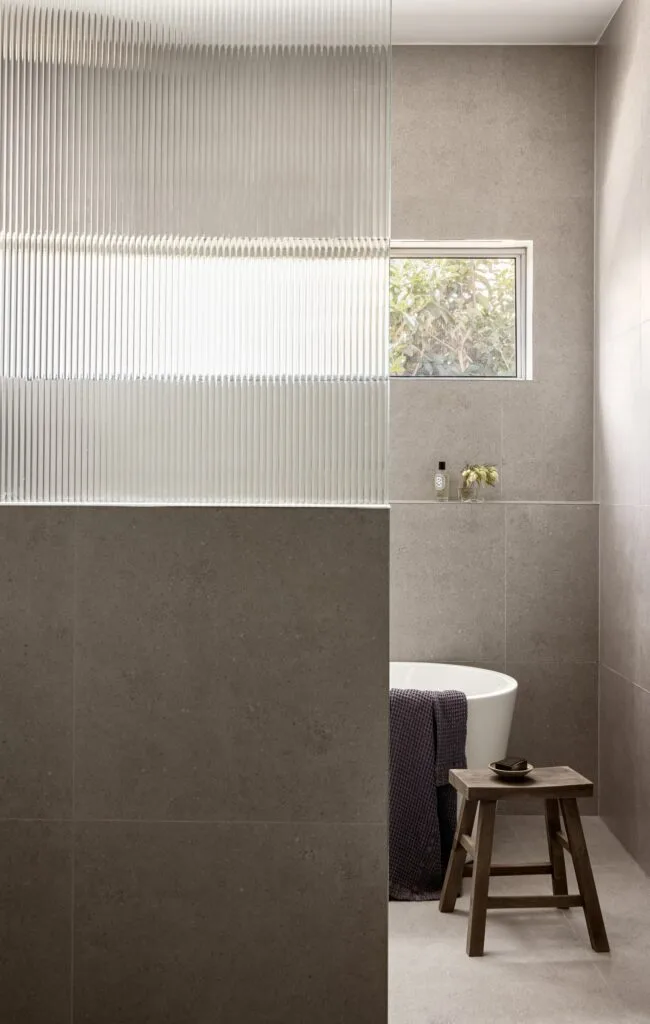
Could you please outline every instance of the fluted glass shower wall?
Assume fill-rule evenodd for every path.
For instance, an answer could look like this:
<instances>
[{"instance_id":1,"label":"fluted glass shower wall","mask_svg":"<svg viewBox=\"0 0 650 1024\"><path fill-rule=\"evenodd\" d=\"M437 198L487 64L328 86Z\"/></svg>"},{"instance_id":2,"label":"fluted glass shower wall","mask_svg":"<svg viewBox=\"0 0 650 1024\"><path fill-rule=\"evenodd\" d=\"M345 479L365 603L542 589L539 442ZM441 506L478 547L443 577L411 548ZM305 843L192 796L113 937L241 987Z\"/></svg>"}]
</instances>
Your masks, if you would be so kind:
<instances>
[{"instance_id":1,"label":"fluted glass shower wall","mask_svg":"<svg viewBox=\"0 0 650 1024\"><path fill-rule=\"evenodd\" d=\"M386 503L388 218L388 128L390 0L158 0L0 2L0 501L69 503L380 504Z\"/></svg>"}]
</instances>

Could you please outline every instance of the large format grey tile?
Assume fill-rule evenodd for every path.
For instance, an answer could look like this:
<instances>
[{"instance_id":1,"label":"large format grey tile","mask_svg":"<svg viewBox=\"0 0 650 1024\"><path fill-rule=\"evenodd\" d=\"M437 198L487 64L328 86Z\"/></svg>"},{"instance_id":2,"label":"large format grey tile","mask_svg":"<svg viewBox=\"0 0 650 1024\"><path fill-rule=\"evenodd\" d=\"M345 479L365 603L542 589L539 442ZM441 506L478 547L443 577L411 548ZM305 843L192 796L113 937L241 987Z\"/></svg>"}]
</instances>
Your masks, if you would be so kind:
<instances>
[{"instance_id":1,"label":"large format grey tile","mask_svg":"<svg viewBox=\"0 0 650 1024\"><path fill-rule=\"evenodd\" d=\"M501 382L426 380L407 380L393 379L391 383L390 470L390 496L392 501L433 499L433 473L440 460L445 460L452 477L452 497L456 497L461 471L468 462L501 465ZM486 500L500 497L500 485L485 490Z\"/></svg>"},{"instance_id":2,"label":"large format grey tile","mask_svg":"<svg viewBox=\"0 0 650 1024\"><path fill-rule=\"evenodd\" d=\"M500 104L487 102L487 95L497 96L502 78L502 55L495 49L491 53L483 48L455 49L454 59L446 48L424 47L396 47L393 52L392 133L392 214L393 236L399 238L500 237L484 231L486 210L492 218L499 209L499 187L505 163ZM456 130L460 119L467 128L461 133ZM477 171L481 187L477 190ZM453 193L455 202L448 202Z\"/></svg>"},{"instance_id":3,"label":"large format grey tile","mask_svg":"<svg viewBox=\"0 0 650 1024\"><path fill-rule=\"evenodd\" d=\"M440 915L435 904L390 904L389 1024L462 1024L473 1019L482 1024L546 1024L558 1019L567 1024L608 1024L621 1018L619 1004L595 965L590 948L572 929L566 915L556 912L524 911L488 912L485 956L470 960L465 953L468 901L466 892L453 915Z\"/></svg>"},{"instance_id":4,"label":"large format grey tile","mask_svg":"<svg viewBox=\"0 0 650 1024\"><path fill-rule=\"evenodd\" d=\"M510 743L511 753L525 756L535 765L569 765L596 783L598 772L598 670L596 664L575 664L558 662L524 664L507 662L507 671L519 682L519 687ZM538 814L544 809L529 801L523 801L518 810ZM598 804L595 799L583 802L584 813L594 813Z\"/></svg>"},{"instance_id":5,"label":"large format grey tile","mask_svg":"<svg viewBox=\"0 0 650 1024\"><path fill-rule=\"evenodd\" d=\"M601 812L608 825L649 875L650 873L650 693L602 666L601 671L600 721L600 771L602 791Z\"/></svg>"},{"instance_id":6,"label":"large format grey tile","mask_svg":"<svg viewBox=\"0 0 650 1024\"><path fill-rule=\"evenodd\" d=\"M621 843L599 816L586 814L583 810L582 819L583 828L591 862L595 872L599 874L602 869L620 865L622 862L634 864L630 856ZM548 852L545 826L542 807L538 816L501 815L515 844L519 846L519 859L537 861L546 859ZM540 876L539 881L548 892L549 881L548 877ZM567 868L572 869L568 853L564 855ZM575 914L580 917L581 911L576 909ZM570 883L575 884L574 874ZM509 885L513 879L505 879ZM532 884L533 880L529 878L527 883Z\"/></svg>"},{"instance_id":7,"label":"large format grey tile","mask_svg":"<svg viewBox=\"0 0 650 1024\"><path fill-rule=\"evenodd\" d=\"M552 322L547 328L534 330L533 357L533 379L542 385L550 406L556 401L559 409L564 402L576 402L582 411L586 408L585 394L593 398L595 383L594 341L594 321L593 312L585 317L573 306L562 319L574 319L574 325L563 328L559 322L560 311L557 318L551 313L549 318ZM565 431L565 443L569 462L581 476L580 485L584 486L584 469L579 466L578 460L587 443L593 444L594 428L593 418L582 425L584 429L578 433L569 420L567 411L566 418L562 415L560 423ZM591 477L587 474L587 490L577 499L571 496L567 500L592 500ZM559 469L565 486L575 488L575 484L569 480L563 461ZM555 445L556 439L548 425L546 429L549 443ZM593 308L593 295L584 304ZM565 500L560 495L552 500ZM577 455L570 454L575 447Z\"/></svg>"},{"instance_id":8,"label":"large format grey tile","mask_svg":"<svg viewBox=\"0 0 650 1024\"><path fill-rule=\"evenodd\" d=\"M636 679L637 684L646 690L650 692L650 505L644 505L639 510L639 540L638 557L641 570L640 574L639 617L639 634L637 660Z\"/></svg>"},{"instance_id":9,"label":"large format grey tile","mask_svg":"<svg viewBox=\"0 0 650 1024\"><path fill-rule=\"evenodd\" d=\"M374 1024L386 1018L386 834L383 826L130 823L88 823L77 827L75 923L75 1022L83 1024L169 1024L216 1021L222 1024L330 1024L334 1021Z\"/></svg>"},{"instance_id":10,"label":"large format grey tile","mask_svg":"<svg viewBox=\"0 0 650 1024\"><path fill-rule=\"evenodd\" d=\"M0 977L1 1019L8 1024L70 1024L71 935L71 838L69 825L50 822L2 821L0 825Z\"/></svg>"},{"instance_id":11,"label":"large format grey tile","mask_svg":"<svg viewBox=\"0 0 650 1024\"><path fill-rule=\"evenodd\" d=\"M598 507L594 505L549 505L509 505L506 514L506 542L507 660L514 662L557 661L596 663L598 655Z\"/></svg>"},{"instance_id":12,"label":"large format grey tile","mask_svg":"<svg viewBox=\"0 0 650 1024\"><path fill-rule=\"evenodd\" d=\"M645 568L640 540L641 511L638 507L602 505L600 516L601 543L600 548L600 657L603 664L631 680L636 680L640 665L641 638L648 627L644 619L644 582Z\"/></svg>"},{"instance_id":13,"label":"large format grey tile","mask_svg":"<svg viewBox=\"0 0 650 1024\"><path fill-rule=\"evenodd\" d=\"M392 128L393 130L393 237L466 238L523 237L518 231L508 234L509 214L516 197L535 195L548 211L551 200L591 198L593 187L593 52L503 47L395 47Z\"/></svg>"},{"instance_id":14,"label":"large format grey tile","mask_svg":"<svg viewBox=\"0 0 650 1024\"><path fill-rule=\"evenodd\" d=\"M0 719L2 723L0 741L0 817L69 817L71 812L72 744L72 603L73 578L72 513L51 508L7 507L0 509L0 647L2 655L0 686Z\"/></svg>"},{"instance_id":15,"label":"large format grey tile","mask_svg":"<svg viewBox=\"0 0 650 1024\"><path fill-rule=\"evenodd\" d=\"M630 331L610 338L602 330L598 350L598 386L596 398L598 480L600 501L604 503L633 505L639 502L643 478L644 438L643 433L647 418L642 392L641 353L641 329L637 326Z\"/></svg>"},{"instance_id":16,"label":"large format grey tile","mask_svg":"<svg viewBox=\"0 0 650 1024\"><path fill-rule=\"evenodd\" d=\"M504 382L503 413L503 469L502 492L504 499L522 501L591 501L593 497L593 378L589 374L574 373L569 376L558 375L546 380Z\"/></svg>"},{"instance_id":17,"label":"large format grey tile","mask_svg":"<svg viewBox=\"0 0 650 1024\"><path fill-rule=\"evenodd\" d=\"M600 672L599 726L600 745L599 752L600 812L604 820L624 846L635 856L638 849L638 830L636 784L638 766L635 753L635 688L632 683L601 665Z\"/></svg>"},{"instance_id":18,"label":"large format grey tile","mask_svg":"<svg viewBox=\"0 0 650 1024\"><path fill-rule=\"evenodd\" d=\"M511 196L525 191L529 196L553 196L557 201L566 198L592 198L594 167L593 163L594 133L595 53L591 47L576 48L572 53L566 47L528 48L507 46L502 48L503 69L501 113L505 131L512 145L504 182ZM484 96L483 101L489 104L491 99Z\"/></svg>"},{"instance_id":19,"label":"large format grey tile","mask_svg":"<svg viewBox=\"0 0 650 1024\"><path fill-rule=\"evenodd\" d=\"M628 1012L632 1020L641 1024L647 1021L650 1002L650 980L647 967L650 954L650 931L647 926L650 915L650 881L639 866L625 853L611 864L595 866L595 876L611 949L610 955L596 960L598 968L618 1002L622 1013ZM581 942L588 941L584 916L579 913L570 914L570 925Z\"/></svg>"},{"instance_id":20,"label":"large format grey tile","mask_svg":"<svg viewBox=\"0 0 650 1024\"><path fill-rule=\"evenodd\" d=\"M608 177L598 194L597 219L599 247L596 279L601 339L617 337L638 326L642 318L642 283L643 153L635 140L627 139L614 149L614 157L608 169Z\"/></svg>"},{"instance_id":21,"label":"large format grey tile","mask_svg":"<svg viewBox=\"0 0 650 1024\"><path fill-rule=\"evenodd\" d=\"M640 478L640 503L650 507L650 418L647 414L647 410L650 405L650 295L647 295L648 307L647 315L648 319L642 324L641 333L640 405L641 412L640 423L641 449L639 466ZM644 280L650 279L650 147L649 145L648 166L648 243L647 250L648 254L644 271Z\"/></svg>"},{"instance_id":22,"label":"large format grey tile","mask_svg":"<svg viewBox=\"0 0 650 1024\"><path fill-rule=\"evenodd\" d=\"M596 158L599 191L611 202L613 216L609 220L599 217L599 230L603 254L612 271L612 278L622 281L626 276L634 288L627 311L621 306L621 316L628 316L631 324L638 323L638 303L640 262L631 257L629 241L636 236L640 225L637 202L640 190L633 180L638 170L640 153L646 139L650 110L647 71L648 30L645 0L629 0L621 5L597 49L597 137ZM613 279L611 292L616 289L617 282Z\"/></svg>"},{"instance_id":23,"label":"large format grey tile","mask_svg":"<svg viewBox=\"0 0 650 1024\"><path fill-rule=\"evenodd\" d=\"M594 339L594 266L593 198L590 192L582 199L569 198L555 202L550 207L530 203L530 193L519 194L516 213L521 222L518 233L524 231L534 241L533 360L534 379L549 388L549 402L562 400L561 390L563 379L581 376L587 386L592 387ZM572 388L574 401L583 393L577 381ZM567 433L565 440L567 446L574 444L577 439Z\"/></svg>"},{"instance_id":24,"label":"large format grey tile","mask_svg":"<svg viewBox=\"0 0 650 1024\"><path fill-rule=\"evenodd\" d=\"M385 813L388 667L388 515L387 511L280 509L116 509L78 512L76 772L77 816L84 818L133 818L237 820L383 820Z\"/></svg>"},{"instance_id":25,"label":"large format grey tile","mask_svg":"<svg viewBox=\"0 0 650 1024\"><path fill-rule=\"evenodd\" d=\"M650 139L646 128L645 138L641 155L642 167L641 226L641 263L640 267L641 281L641 320L646 326L646 334L650 329L648 322L650 318L650 297L646 284L650 270ZM650 102L648 102L646 111L647 125L650 129ZM646 375L646 390L649 382Z\"/></svg>"},{"instance_id":26,"label":"large format grey tile","mask_svg":"<svg viewBox=\"0 0 650 1024\"><path fill-rule=\"evenodd\" d=\"M598 183L602 186L609 179L612 160L629 154L630 150L642 140L647 90L643 49L645 6L643 0L631 0L621 5L596 49L597 73L597 145L596 150ZM634 60L635 50L639 59Z\"/></svg>"},{"instance_id":27,"label":"large format grey tile","mask_svg":"<svg viewBox=\"0 0 650 1024\"><path fill-rule=\"evenodd\" d=\"M590 858L595 870L600 873L601 869L619 866L622 861L640 870L620 841L605 823L600 816L583 816L583 828L589 851Z\"/></svg>"},{"instance_id":28,"label":"large format grey tile","mask_svg":"<svg viewBox=\"0 0 650 1024\"><path fill-rule=\"evenodd\" d=\"M649 946L650 881L600 820L594 817L582 818L611 946L610 955L595 954L590 947L581 909L565 913L521 910L488 913L485 958L469 961L464 952L468 897L467 887L454 915L441 915L429 904L390 904L390 1024L451 1024L472 1019L503 1024L547 1024L555 1019L586 1024L593 1020L607 1024L615 1020L630 1024L645 1024L650 990L647 968ZM507 816L497 818L496 857L514 861L536 861L546 856L546 839L543 819ZM491 879L489 889L500 893L549 892L549 878ZM570 891L578 891L568 864Z\"/></svg>"},{"instance_id":29,"label":"large format grey tile","mask_svg":"<svg viewBox=\"0 0 650 1024\"><path fill-rule=\"evenodd\" d=\"M429 504L395 505L391 511L391 660L454 661L479 664L487 662L502 663L504 656L504 505L487 504Z\"/></svg>"},{"instance_id":30,"label":"large format grey tile","mask_svg":"<svg viewBox=\"0 0 650 1024\"><path fill-rule=\"evenodd\" d=\"M593 205L590 199L555 201L551 208L531 204L527 192L512 202L514 221L509 226L511 236L531 238L534 244L533 353L533 381L503 382L503 472L502 495L507 500L591 501L593 497L593 356L594 330L593 299Z\"/></svg>"},{"instance_id":31,"label":"large format grey tile","mask_svg":"<svg viewBox=\"0 0 650 1024\"><path fill-rule=\"evenodd\" d=\"M636 805L636 813L638 824L636 858L648 875L650 875L650 692L637 686L634 690L635 713L634 718L635 729L634 744L636 771L634 778Z\"/></svg>"}]
</instances>

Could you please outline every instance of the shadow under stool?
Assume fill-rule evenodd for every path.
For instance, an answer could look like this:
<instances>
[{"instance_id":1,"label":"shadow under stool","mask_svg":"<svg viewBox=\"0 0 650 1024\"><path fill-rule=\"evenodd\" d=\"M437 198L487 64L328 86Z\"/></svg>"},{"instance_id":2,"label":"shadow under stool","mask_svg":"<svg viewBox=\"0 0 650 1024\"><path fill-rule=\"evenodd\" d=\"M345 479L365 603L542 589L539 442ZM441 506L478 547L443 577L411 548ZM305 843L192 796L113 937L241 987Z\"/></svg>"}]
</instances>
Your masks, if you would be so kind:
<instances>
[{"instance_id":1,"label":"shadow under stool","mask_svg":"<svg viewBox=\"0 0 650 1024\"><path fill-rule=\"evenodd\" d=\"M577 799L593 796L593 783L569 767L538 768L528 778L515 782L504 781L489 770L451 770L449 782L460 793L461 803L455 837L439 904L441 913L453 912L464 876L472 878L466 954L470 956L483 956L487 911L491 909L583 907L592 948L597 952L609 952L609 946L582 825ZM534 864L492 864L492 850L497 804L501 799L522 798L544 801L549 862ZM491 876L543 875L551 875L552 895L506 896L489 896L489 880ZM564 853L571 855L580 894L569 896ZM475 841L471 836L477 814L478 820ZM562 833L560 814L564 820L566 835ZM473 859L473 864L465 864L468 853Z\"/></svg>"}]
</instances>

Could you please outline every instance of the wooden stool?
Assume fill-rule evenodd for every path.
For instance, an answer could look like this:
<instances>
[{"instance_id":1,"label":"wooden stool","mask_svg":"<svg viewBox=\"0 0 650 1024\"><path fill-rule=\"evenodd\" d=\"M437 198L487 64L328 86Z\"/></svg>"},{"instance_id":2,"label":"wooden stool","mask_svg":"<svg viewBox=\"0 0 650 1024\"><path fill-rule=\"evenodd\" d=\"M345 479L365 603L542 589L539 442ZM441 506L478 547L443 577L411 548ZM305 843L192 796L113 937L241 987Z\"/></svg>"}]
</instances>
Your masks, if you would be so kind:
<instances>
[{"instance_id":1,"label":"wooden stool","mask_svg":"<svg viewBox=\"0 0 650 1024\"><path fill-rule=\"evenodd\" d=\"M582 826L577 798L593 796L593 783L568 767L536 768L529 778L516 782L503 781L489 770L451 770L449 781L462 797L454 842L439 905L441 913L453 912L465 876L472 876L472 883L467 942L467 953L470 957L483 955L487 909L512 908L583 907L592 948L598 952L609 952L609 946ZM544 799L549 863L510 865L493 865L491 861L496 811L498 800L521 797ZM489 897L489 876L536 875L551 874L553 895L505 896ZM564 850L571 854L579 889L579 895L568 895ZM471 839L477 811L478 817L476 840ZM561 833L560 808L564 819L566 837ZM465 865L468 853L474 860L474 865Z\"/></svg>"}]
</instances>

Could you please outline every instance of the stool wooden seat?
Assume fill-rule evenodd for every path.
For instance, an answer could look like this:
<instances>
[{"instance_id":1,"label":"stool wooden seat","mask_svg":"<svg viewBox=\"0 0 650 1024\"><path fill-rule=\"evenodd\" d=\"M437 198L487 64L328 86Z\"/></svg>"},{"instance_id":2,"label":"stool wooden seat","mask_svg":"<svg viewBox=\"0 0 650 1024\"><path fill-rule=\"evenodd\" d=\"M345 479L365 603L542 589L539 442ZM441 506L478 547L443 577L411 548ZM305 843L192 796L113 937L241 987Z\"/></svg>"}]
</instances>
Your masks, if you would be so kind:
<instances>
[{"instance_id":1,"label":"stool wooden seat","mask_svg":"<svg viewBox=\"0 0 650 1024\"><path fill-rule=\"evenodd\" d=\"M598 952L609 952L609 946L576 798L593 796L593 783L569 767L536 768L528 778L516 782L503 780L488 770L451 770L449 781L462 797L455 837L439 904L441 913L453 912L465 876L471 876L472 881L466 953L471 957L483 955L487 909L583 907L592 948ZM491 861L497 803L502 799L523 798L544 800L549 861L537 864L493 865ZM506 896L489 896L489 876L536 875L551 875L552 895ZM580 894L569 896L564 855L565 850L571 855ZM476 840L471 837L478 813ZM466 865L467 854L473 857L474 865ZM562 834L560 813L564 820L566 835Z\"/></svg>"}]
</instances>

